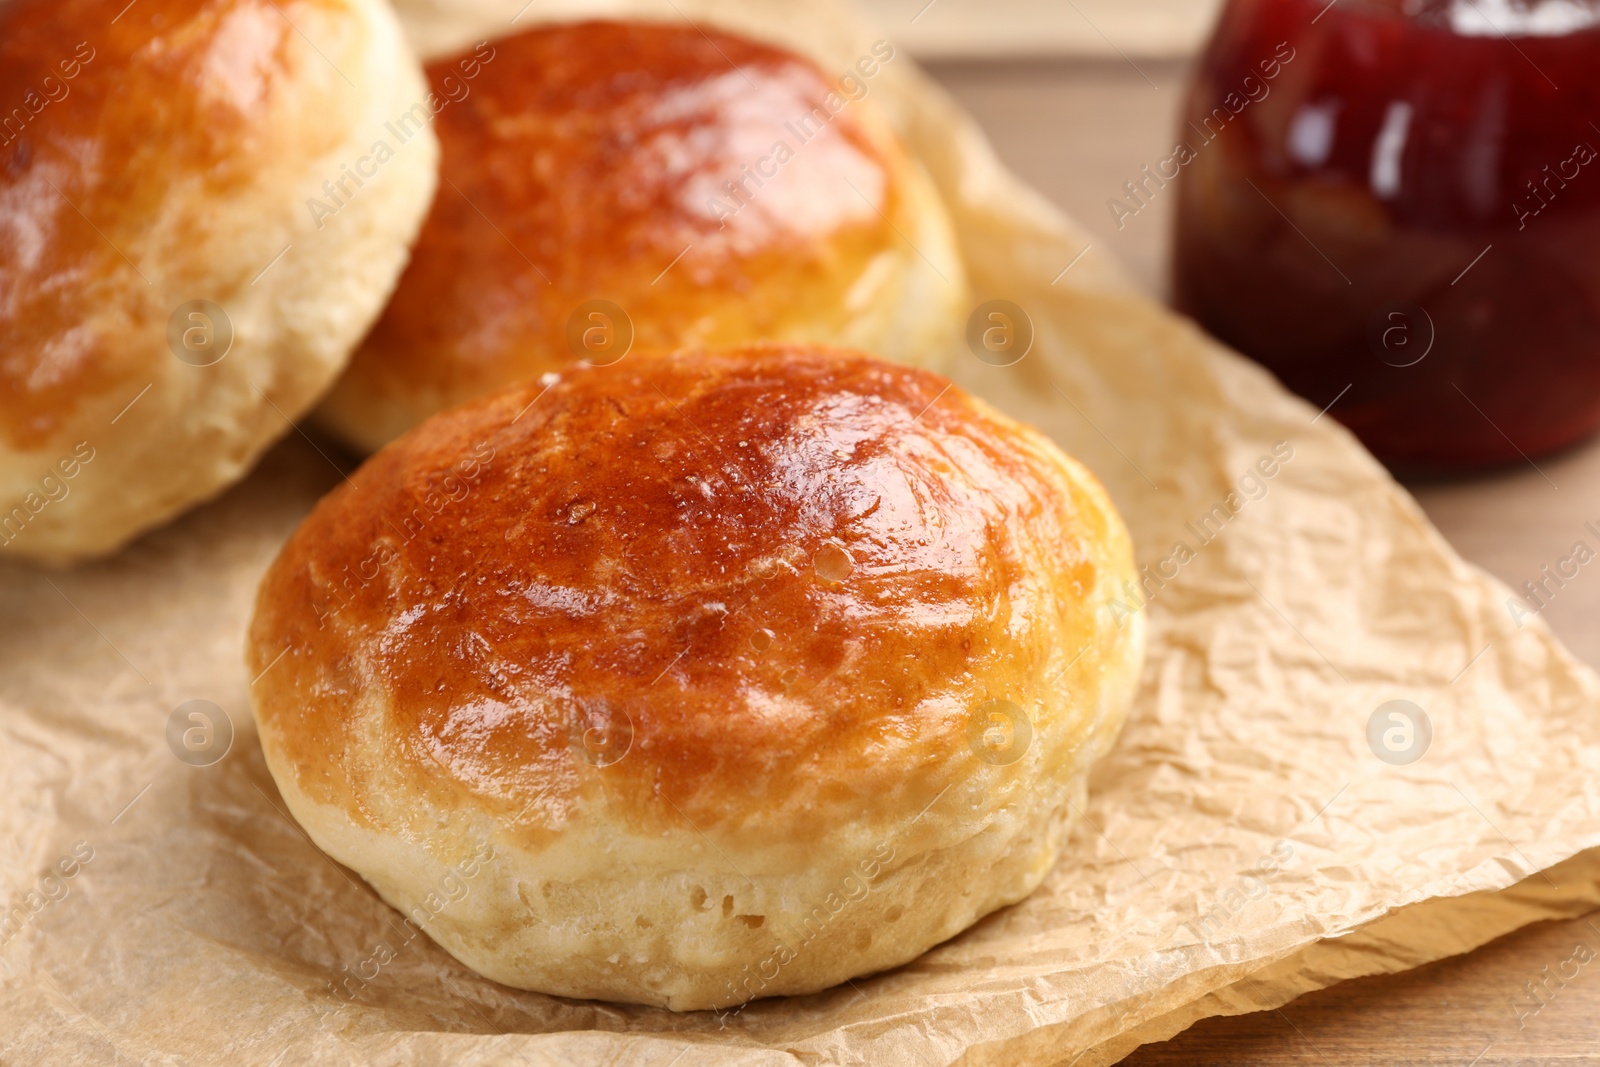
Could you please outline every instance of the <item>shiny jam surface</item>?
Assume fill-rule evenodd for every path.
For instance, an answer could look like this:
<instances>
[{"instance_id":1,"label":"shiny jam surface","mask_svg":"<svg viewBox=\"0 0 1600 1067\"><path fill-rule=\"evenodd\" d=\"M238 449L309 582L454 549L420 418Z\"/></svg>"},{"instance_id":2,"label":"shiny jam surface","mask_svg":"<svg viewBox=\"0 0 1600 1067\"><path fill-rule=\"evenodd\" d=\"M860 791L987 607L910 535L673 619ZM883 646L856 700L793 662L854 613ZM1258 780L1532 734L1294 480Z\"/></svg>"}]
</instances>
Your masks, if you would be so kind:
<instances>
[{"instance_id":1,"label":"shiny jam surface","mask_svg":"<svg viewBox=\"0 0 1600 1067\"><path fill-rule=\"evenodd\" d=\"M1289 387L1345 423L1380 457L1402 469L1454 469L1514 461L1574 444L1600 427L1600 71L1600 2L1552 0L1525 6L1501 0L1232 0L1201 63L1183 117L1179 146L1162 173L1179 172L1174 301L1216 336L1267 366Z\"/></svg>"}]
</instances>

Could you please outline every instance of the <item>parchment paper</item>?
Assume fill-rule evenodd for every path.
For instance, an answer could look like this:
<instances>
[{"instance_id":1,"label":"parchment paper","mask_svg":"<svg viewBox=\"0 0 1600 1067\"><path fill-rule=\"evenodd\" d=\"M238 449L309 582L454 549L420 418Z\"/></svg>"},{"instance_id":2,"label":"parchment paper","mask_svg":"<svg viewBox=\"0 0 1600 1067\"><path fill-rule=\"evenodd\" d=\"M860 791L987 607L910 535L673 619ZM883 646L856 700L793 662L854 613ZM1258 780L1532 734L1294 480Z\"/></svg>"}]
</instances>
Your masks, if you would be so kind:
<instances>
[{"instance_id":1,"label":"parchment paper","mask_svg":"<svg viewBox=\"0 0 1600 1067\"><path fill-rule=\"evenodd\" d=\"M1518 630L1503 605L1509 592L1456 557L1410 500L1337 424L1126 286L1076 228L1001 170L973 126L900 55L870 81L870 96L892 114L951 202L978 299L1006 298L1025 308L1038 334L1026 358L1003 369L964 355L955 377L1012 414L1041 426L1103 478L1134 531L1142 562L1168 575L1147 599L1150 647L1142 694L1118 746L1098 771L1068 853L1039 892L903 968L813 997L755 1002L736 1014L688 1014L542 997L481 980L422 937L406 942L395 915L360 880L319 853L288 817L259 755L240 652L254 586L280 541L340 473L321 445L295 431L245 484L111 561L64 574L0 567L0 852L9 917L0 924L0 1057L5 1063L286 1064L1103 1064L1209 1014L1255 1010L1352 975L1403 968L1469 948L1533 919L1580 913L1598 902L1600 687L1536 619ZM654 16L693 19L783 41L841 72L881 37L829 3L668 1ZM226 757L206 767L179 761L167 735L174 708L198 698L221 706L236 732ZM1433 741L1413 764L1394 765L1367 738L1373 710L1400 698L1426 709ZM510 23L517 6L413 14L417 39L438 50L484 34L485 18ZM395 952L350 1004L334 997L331 983L370 964L380 942ZM578 9L549 3L521 15L518 26ZM1272 475L1246 478L1289 448Z\"/></svg>"}]
</instances>

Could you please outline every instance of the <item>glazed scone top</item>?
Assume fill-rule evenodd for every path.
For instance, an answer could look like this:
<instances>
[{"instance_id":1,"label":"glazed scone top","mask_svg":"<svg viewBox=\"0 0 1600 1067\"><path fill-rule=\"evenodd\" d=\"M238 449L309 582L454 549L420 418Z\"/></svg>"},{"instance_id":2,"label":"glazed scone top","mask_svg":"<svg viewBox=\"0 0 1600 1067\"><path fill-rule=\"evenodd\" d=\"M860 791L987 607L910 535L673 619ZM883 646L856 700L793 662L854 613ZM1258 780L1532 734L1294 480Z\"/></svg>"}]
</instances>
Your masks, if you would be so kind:
<instances>
[{"instance_id":1,"label":"glazed scone top","mask_svg":"<svg viewBox=\"0 0 1600 1067\"><path fill-rule=\"evenodd\" d=\"M324 411L329 426L354 443L370 449L431 413L499 386L577 362L567 331L572 312L589 301L607 300L625 310L640 350L778 339L837 340L871 310L889 275L924 265L915 247L927 243L924 200L910 198L907 182L925 181L865 100L853 104L812 62L775 47L690 24L597 21L529 29L427 67L435 93L452 99L435 120L443 148L440 190L396 295Z\"/></svg>"},{"instance_id":2,"label":"glazed scone top","mask_svg":"<svg viewBox=\"0 0 1600 1067\"><path fill-rule=\"evenodd\" d=\"M366 71L367 25L339 0L141 0L127 9L88 0L8 0L0 5L0 99L8 109L0 118L0 439L14 449L50 449L76 437L62 427L82 405L115 393L113 411L152 380L151 359L172 360L164 345L129 344L129 337L162 336L178 294L218 299L215 246L229 237L209 225L204 205L252 196L261 174L286 159L315 159L338 152L363 99L344 84L339 69ZM295 25L318 41L310 45Z\"/></svg>"},{"instance_id":3,"label":"glazed scone top","mask_svg":"<svg viewBox=\"0 0 1600 1067\"><path fill-rule=\"evenodd\" d=\"M973 774L972 717L989 700L1011 700L1031 717L1035 744L1014 766L989 769L1012 783L1048 777L1093 729L1103 672L1127 669L1106 600L1132 570L1128 537L1098 482L1044 439L931 374L845 352L774 346L724 352L631 357L610 368L580 366L447 412L388 446L320 503L288 543L262 585L249 650L264 741L310 799L342 809L361 826L400 831L408 813L377 780L399 778L434 810L489 809L534 848L579 819L608 818L639 834L686 825L739 839L805 843L872 812L908 818L951 783Z\"/></svg>"}]
</instances>

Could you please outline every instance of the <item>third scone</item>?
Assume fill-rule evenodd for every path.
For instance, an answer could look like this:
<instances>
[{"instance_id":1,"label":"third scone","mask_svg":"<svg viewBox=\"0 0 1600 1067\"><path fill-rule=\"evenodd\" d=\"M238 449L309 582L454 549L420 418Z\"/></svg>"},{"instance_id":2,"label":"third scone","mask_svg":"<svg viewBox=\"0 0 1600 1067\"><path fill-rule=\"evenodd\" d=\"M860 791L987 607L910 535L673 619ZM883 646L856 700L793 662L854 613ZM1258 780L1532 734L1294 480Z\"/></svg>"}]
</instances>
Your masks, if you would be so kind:
<instances>
[{"instance_id":1,"label":"third scone","mask_svg":"<svg viewBox=\"0 0 1600 1067\"><path fill-rule=\"evenodd\" d=\"M581 361L608 362L631 345L641 350L778 340L845 344L901 361L935 366L958 341L969 308L952 226L934 184L882 119L873 93L886 65L909 63L885 41L846 72L825 72L799 55L704 26L594 20L525 30L431 62L426 69L437 99L442 182L395 296L319 413L321 423L362 451L371 451L435 412L506 385Z\"/></svg>"}]
</instances>

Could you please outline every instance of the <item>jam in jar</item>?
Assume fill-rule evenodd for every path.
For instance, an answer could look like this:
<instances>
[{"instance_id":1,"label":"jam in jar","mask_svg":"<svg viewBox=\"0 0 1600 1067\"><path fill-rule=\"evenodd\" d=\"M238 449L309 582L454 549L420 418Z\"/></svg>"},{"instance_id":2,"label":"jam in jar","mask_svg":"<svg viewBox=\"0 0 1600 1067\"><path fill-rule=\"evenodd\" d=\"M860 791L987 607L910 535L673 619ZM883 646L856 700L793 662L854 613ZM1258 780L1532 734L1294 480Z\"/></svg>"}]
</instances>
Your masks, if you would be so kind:
<instances>
[{"instance_id":1,"label":"jam in jar","mask_svg":"<svg viewBox=\"0 0 1600 1067\"><path fill-rule=\"evenodd\" d=\"M1179 171L1173 300L1213 334L1271 369L1290 388L1350 427L1379 457L1402 469L1451 469L1514 461L1574 444L1600 427L1600 64L1600 0L1231 0L1202 59L1186 105L1173 171Z\"/></svg>"}]
</instances>

